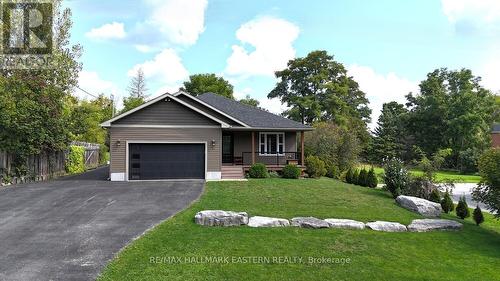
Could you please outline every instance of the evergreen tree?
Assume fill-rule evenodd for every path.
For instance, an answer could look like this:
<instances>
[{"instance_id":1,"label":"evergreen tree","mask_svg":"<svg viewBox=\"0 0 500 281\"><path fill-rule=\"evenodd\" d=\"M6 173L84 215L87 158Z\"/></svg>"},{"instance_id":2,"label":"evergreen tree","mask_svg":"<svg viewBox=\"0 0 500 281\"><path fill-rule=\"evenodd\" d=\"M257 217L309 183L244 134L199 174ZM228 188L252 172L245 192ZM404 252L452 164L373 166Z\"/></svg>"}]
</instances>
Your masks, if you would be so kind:
<instances>
[{"instance_id":1,"label":"evergreen tree","mask_svg":"<svg viewBox=\"0 0 500 281\"><path fill-rule=\"evenodd\" d=\"M367 183L367 172L364 167L360 172L359 175L358 181L358 185L363 186L368 186Z\"/></svg>"},{"instance_id":2,"label":"evergreen tree","mask_svg":"<svg viewBox=\"0 0 500 281\"><path fill-rule=\"evenodd\" d=\"M456 210L456 215L462 219L464 219L468 217L470 217L470 212L468 206L466 202L465 196L461 196L463 197L460 197L459 202L457 205Z\"/></svg>"},{"instance_id":3,"label":"evergreen tree","mask_svg":"<svg viewBox=\"0 0 500 281\"><path fill-rule=\"evenodd\" d=\"M352 177L352 180L351 184L358 185L359 185L359 174L360 174L358 170L356 170L358 169L354 170Z\"/></svg>"},{"instance_id":4,"label":"evergreen tree","mask_svg":"<svg viewBox=\"0 0 500 281\"><path fill-rule=\"evenodd\" d=\"M445 213L449 213L453 211L454 209L454 205L450 195L450 193L447 189L441 201L441 206L443 210Z\"/></svg>"},{"instance_id":5,"label":"evergreen tree","mask_svg":"<svg viewBox=\"0 0 500 281\"><path fill-rule=\"evenodd\" d=\"M473 218L476 223L478 226L482 223L484 222L484 217L482 213L482 211L478 205L473 212Z\"/></svg>"},{"instance_id":6,"label":"evergreen tree","mask_svg":"<svg viewBox=\"0 0 500 281\"><path fill-rule=\"evenodd\" d=\"M440 193L438 189L433 189L430 194L429 196L429 200L436 203L440 203L441 201L441 197Z\"/></svg>"},{"instance_id":7,"label":"evergreen tree","mask_svg":"<svg viewBox=\"0 0 500 281\"><path fill-rule=\"evenodd\" d=\"M353 172L351 168L350 167L346 173L345 179L346 183L352 184L353 182Z\"/></svg>"},{"instance_id":8,"label":"evergreen tree","mask_svg":"<svg viewBox=\"0 0 500 281\"><path fill-rule=\"evenodd\" d=\"M368 187L375 188L376 188L378 184L378 180L377 175L376 175L373 167L369 170L368 174L367 179L368 177L367 182Z\"/></svg>"},{"instance_id":9,"label":"evergreen tree","mask_svg":"<svg viewBox=\"0 0 500 281\"><path fill-rule=\"evenodd\" d=\"M130 84L128 88L129 95L123 99L124 108L122 109L121 113L128 111L141 105L145 102L147 95L147 90L145 78L143 70L139 68L135 76L131 78Z\"/></svg>"}]
</instances>

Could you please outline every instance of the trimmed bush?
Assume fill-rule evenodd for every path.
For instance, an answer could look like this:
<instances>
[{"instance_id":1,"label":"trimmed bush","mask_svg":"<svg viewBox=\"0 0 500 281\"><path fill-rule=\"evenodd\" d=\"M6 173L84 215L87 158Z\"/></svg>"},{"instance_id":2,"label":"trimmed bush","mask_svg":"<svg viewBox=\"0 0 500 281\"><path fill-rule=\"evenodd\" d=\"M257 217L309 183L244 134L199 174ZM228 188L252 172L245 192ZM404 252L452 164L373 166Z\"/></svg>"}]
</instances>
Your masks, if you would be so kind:
<instances>
[{"instance_id":1,"label":"trimmed bush","mask_svg":"<svg viewBox=\"0 0 500 281\"><path fill-rule=\"evenodd\" d=\"M250 168L248 173L250 178L268 178L269 176L269 174L266 165L262 163L254 163Z\"/></svg>"},{"instance_id":2,"label":"trimmed bush","mask_svg":"<svg viewBox=\"0 0 500 281\"><path fill-rule=\"evenodd\" d=\"M285 166L282 171L283 175L284 178L293 179L298 179L301 175L301 170L297 165L289 164Z\"/></svg>"},{"instance_id":3,"label":"trimmed bush","mask_svg":"<svg viewBox=\"0 0 500 281\"><path fill-rule=\"evenodd\" d=\"M327 166L327 171L326 176L330 178L338 179L340 175L340 173L339 169L336 165L332 164L328 165Z\"/></svg>"},{"instance_id":4,"label":"trimmed bush","mask_svg":"<svg viewBox=\"0 0 500 281\"><path fill-rule=\"evenodd\" d=\"M452 199L448 190L447 189L440 203L442 208L445 213L449 213L453 211L454 209L454 205Z\"/></svg>"},{"instance_id":5,"label":"trimmed bush","mask_svg":"<svg viewBox=\"0 0 500 281\"><path fill-rule=\"evenodd\" d=\"M476 223L477 226L484 222L484 217L482 213L482 211L478 205L473 212L473 218Z\"/></svg>"},{"instance_id":6,"label":"trimmed bush","mask_svg":"<svg viewBox=\"0 0 500 281\"><path fill-rule=\"evenodd\" d=\"M367 183L368 187L372 188L376 188L378 184L378 179L376 175L373 167L369 170L367 178Z\"/></svg>"},{"instance_id":7,"label":"trimmed bush","mask_svg":"<svg viewBox=\"0 0 500 281\"><path fill-rule=\"evenodd\" d=\"M351 184L353 183L353 171L350 167L346 173L345 178L345 182Z\"/></svg>"},{"instance_id":8,"label":"trimmed bush","mask_svg":"<svg viewBox=\"0 0 500 281\"><path fill-rule=\"evenodd\" d=\"M315 178L319 178L325 175L327 171L326 170L324 161L322 161L319 157L315 156L308 156L305 161L306 169L307 174L311 177Z\"/></svg>"},{"instance_id":9,"label":"trimmed bush","mask_svg":"<svg viewBox=\"0 0 500 281\"><path fill-rule=\"evenodd\" d=\"M459 202L457 205L456 210L456 215L462 219L464 219L468 217L470 217L470 212L468 206L466 202L465 196L461 196Z\"/></svg>"},{"instance_id":10,"label":"trimmed bush","mask_svg":"<svg viewBox=\"0 0 500 281\"><path fill-rule=\"evenodd\" d=\"M66 172L70 174L76 174L85 172L86 168L85 167L85 148L81 146L77 146L73 145L69 147L67 156L67 160L65 166Z\"/></svg>"},{"instance_id":11,"label":"trimmed bush","mask_svg":"<svg viewBox=\"0 0 500 281\"><path fill-rule=\"evenodd\" d=\"M360 171L358 179L358 185L366 187L367 185L367 172L364 168Z\"/></svg>"},{"instance_id":12,"label":"trimmed bush","mask_svg":"<svg viewBox=\"0 0 500 281\"><path fill-rule=\"evenodd\" d=\"M354 170L352 177L352 180L351 184L358 185L359 185L359 170L355 169L357 170Z\"/></svg>"},{"instance_id":13,"label":"trimmed bush","mask_svg":"<svg viewBox=\"0 0 500 281\"><path fill-rule=\"evenodd\" d=\"M387 161L384 166L385 173L384 175L384 179L387 188L391 193L394 198L397 198L406 187L409 183L410 179L406 168L401 160L396 158L392 158Z\"/></svg>"},{"instance_id":14,"label":"trimmed bush","mask_svg":"<svg viewBox=\"0 0 500 281\"><path fill-rule=\"evenodd\" d=\"M429 200L436 203L440 203L441 201L441 197L440 193L438 189L435 189L430 193Z\"/></svg>"}]
</instances>

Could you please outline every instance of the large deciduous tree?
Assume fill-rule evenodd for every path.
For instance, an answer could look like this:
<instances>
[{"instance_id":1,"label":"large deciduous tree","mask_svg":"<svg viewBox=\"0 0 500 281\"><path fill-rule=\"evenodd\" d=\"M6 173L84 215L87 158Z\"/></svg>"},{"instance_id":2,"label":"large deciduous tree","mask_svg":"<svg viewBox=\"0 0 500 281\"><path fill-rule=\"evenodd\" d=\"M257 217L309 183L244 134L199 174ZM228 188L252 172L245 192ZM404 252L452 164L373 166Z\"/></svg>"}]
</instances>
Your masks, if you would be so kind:
<instances>
[{"instance_id":1,"label":"large deciduous tree","mask_svg":"<svg viewBox=\"0 0 500 281\"><path fill-rule=\"evenodd\" d=\"M333 56L328 55L326 51L313 51L303 58L297 58L289 61L286 69L276 72L276 76L279 80L275 87L268 95L269 98L278 98L291 108L283 114L287 117L306 124L311 124L317 121L332 121L338 124L342 125L354 120L358 120L365 124L370 121L370 117L371 111L368 107L368 101L364 92L360 91L358 83L348 76L347 71L342 64L334 60Z\"/></svg>"},{"instance_id":2,"label":"large deciduous tree","mask_svg":"<svg viewBox=\"0 0 500 281\"><path fill-rule=\"evenodd\" d=\"M464 172L474 170L479 156L489 145L490 137L490 129L494 118L495 104L495 96L480 85L480 78L473 75L471 71L466 69L451 71L447 69L438 69L428 74L427 79L421 82L419 95L408 94L408 101L407 105L410 109L409 120L409 128L414 136L416 144L428 155L432 155L442 148L451 148L453 152L449 160L450 167L459 169Z\"/></svg>"},{"instance_id":3,"label":"large deciduous tree","mask_svg":"<svg viewBox=\"0 0 500 281\"><path fill-rule=\"evenodd\" d=\"M239 100L239 102L247 105L255 107L259 107L260 103L257 99L252 98L250 95L246 95L246 97L242 99Z\"/></svg>"},{"instance_id":4,"label":"large deciduous tree","mask_svg":"<svg viewBox=\"0 0 500 281\"><path fill-rule=\"evenodd\" d=\"M227 98L234 99L233 92L233 86L227 81L223 78L219 77L214 74L206 73L208 74L199 74L191 75L188 81L184 82L181 90L185 91L194 96L197 96L209 92L220 95Z\"/></svg>"}]
</instances>

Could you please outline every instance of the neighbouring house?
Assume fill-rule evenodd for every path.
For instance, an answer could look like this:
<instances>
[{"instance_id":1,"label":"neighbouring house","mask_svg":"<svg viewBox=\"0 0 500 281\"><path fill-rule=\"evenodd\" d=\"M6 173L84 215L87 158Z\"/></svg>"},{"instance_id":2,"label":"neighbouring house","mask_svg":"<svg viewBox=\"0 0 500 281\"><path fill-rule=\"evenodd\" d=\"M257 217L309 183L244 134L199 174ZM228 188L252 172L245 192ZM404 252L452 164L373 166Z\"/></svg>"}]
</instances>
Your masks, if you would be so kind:
<instances>
[{"instance_id":1,"label":"neighbouring house","mask_svg":"<svg viewBox=\"0 0 500 281\"><path fill-rule=\"evenodd\" d=\"M207 180L220 179L243 178L244 172L248 170L253 163L265 163L270 170L280 170L287 164L295 164L304 167L304 132L312 130L311 127L212 93L208 93L195 97L182 91L174 94L164 94L138 107L101 124L110 130L110 180L115 181L181 179L203 179Z\"/></svg>"},{"instance_id":2,"label":"neighbouring house","mask_svg":"<svg viewBox=\"0 0 500 281\"><path fill-rule=\"evenodd\" d=\"M500 124L495 124L492 129L492 147L499 148L500 148Z\"/></svg>"}]
</instances>

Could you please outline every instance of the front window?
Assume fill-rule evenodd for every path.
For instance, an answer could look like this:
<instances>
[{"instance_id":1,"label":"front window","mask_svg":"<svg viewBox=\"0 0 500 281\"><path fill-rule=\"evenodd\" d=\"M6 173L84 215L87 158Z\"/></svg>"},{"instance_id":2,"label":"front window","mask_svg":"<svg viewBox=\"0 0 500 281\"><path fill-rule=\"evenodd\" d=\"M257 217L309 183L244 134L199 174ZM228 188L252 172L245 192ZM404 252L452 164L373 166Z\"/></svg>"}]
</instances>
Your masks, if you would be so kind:
<instances>
[{"instance_id":1,"label":"front window","mask_svg":"<svg viewBox=\"0 0 500 281\"><path fill-rule=\"evenodd\" d=\"M260 133L259 142L259 155L282 155L284 152L284 140L285 138L284 133L267 132L265 133Z\"/></svg>"}]
</instances>

